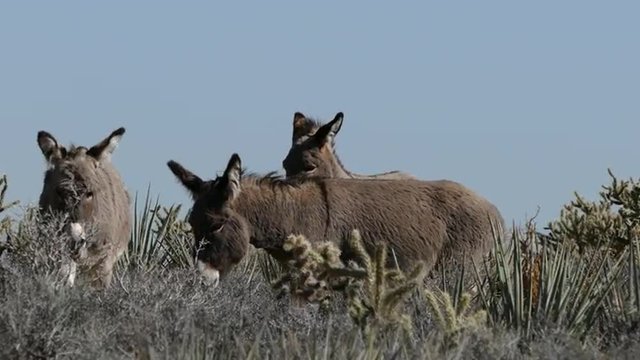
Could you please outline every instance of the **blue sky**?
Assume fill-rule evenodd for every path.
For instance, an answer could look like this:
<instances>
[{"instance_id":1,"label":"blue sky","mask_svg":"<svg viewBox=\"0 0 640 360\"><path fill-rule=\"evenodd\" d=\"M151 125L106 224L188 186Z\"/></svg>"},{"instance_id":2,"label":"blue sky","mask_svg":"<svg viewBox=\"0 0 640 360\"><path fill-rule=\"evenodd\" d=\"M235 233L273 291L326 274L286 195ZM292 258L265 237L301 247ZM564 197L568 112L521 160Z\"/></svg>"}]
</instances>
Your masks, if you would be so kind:
<instances>
[{"instance_id":1,"label":"blue sky","mask_svg":"<svg viewBox=\"0 0 640 360\"><path fill-rule=\"evenodd\" d=\"M620 177L640 176L637 146L640 127L640 2L579 1L387 2L377 1L270 2L122 1L96 2L64 1L3 1L0 5L0 173L8 173L10 182L9 198L29 202L37 201L46 164L36 144L36 131L46 129L65 144L92 145L121 125L128 129L113 157L132 193L144 193L148 184L163 203L183 202L188 207L191 201L165 165L172 158L206 178L221 172L233 151L239 153L245 166L254 171L279 170L290 144L292 116L295 111L328 120L341 110L346 116L337 141L340 157L351 171L370 173L399 169L426 179L452 179L463 183L497 204L507 221L521 224L541 206L537 223L543 227L577 191L592 199L608 180L607 167Z\"/></svg>"}]
</instances>

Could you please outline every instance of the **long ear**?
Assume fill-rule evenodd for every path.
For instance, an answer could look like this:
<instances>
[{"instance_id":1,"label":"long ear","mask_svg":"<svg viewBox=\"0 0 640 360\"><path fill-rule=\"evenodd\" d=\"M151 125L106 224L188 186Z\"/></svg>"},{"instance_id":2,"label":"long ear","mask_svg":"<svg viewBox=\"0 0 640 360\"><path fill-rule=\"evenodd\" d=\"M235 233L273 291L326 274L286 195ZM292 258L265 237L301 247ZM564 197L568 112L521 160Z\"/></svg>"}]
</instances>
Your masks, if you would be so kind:
<instances>
[{"instance_id":1,"label":"long ear","mask_svg":"<svg viewBox=\"0 0 640 360\"><path fill-rule=\"evenodd\" d=\"M305 135L310 131L308 122L306 117L303 113L299 112L295 112L293 119L292 143L294 143L301 137Z\"/></svg>"},{"instance_id":2,"label":"long ear","mask_svg":"<svg viewBox=\"0 0 640 360\"><path fill-rule=\"evenodd\" d=\"M39 131L37 134L37 142L39 147L47 162L51 163L62 158L66 155L66 149L64 146L60 146L54 136L46 131Z\"/></svg>"},{"instance_id":3,"label":"long ear","mask_svg":"<svg viewBox=\"0 0 640 360\"><path fill-rule=\"evenodd\" d=\"M202 191L204 187L204 181L199 177L190 171L185 168L176 161L171 160L166 163L172 172L189 191L194 201Z\"/></svg>"},{"instance_id":4,"label":"long ear","mask_svg":"<svg viewBox=\"0 0 640 360\"><path fill-rule=\"evenodd\" d=\"M240 193L241 189L241 160L238 154L234 153L231 157L229 161L225 171L222 177L226 182L227 186L228 197L228 201L234 201Z\"/></svg>"},{"instance_id":5,"label":"long ear","mask_svg":"<svg viewBox=\"0 0 640 360\"><path fill-rule=\"evenodd\" d=\"M125 127L121 127L114 131L107 137L97 144L90 148L86 153L99 161L110 160L111 155L118 145L125 131Z\"/></svg>"},{"instance_id":6,"label":"long ear","mask_svg":"<svg viewBox=\"0 0 640 360\"><path fill-rule=\"evenodd\" d=\"M338 112L335 116L333 120L319 128L313 136L314 140L321 146L325 145L328 142L338 133L341 127L343 120L344 116L342 112Z\"/></svg>"}]
</instances>

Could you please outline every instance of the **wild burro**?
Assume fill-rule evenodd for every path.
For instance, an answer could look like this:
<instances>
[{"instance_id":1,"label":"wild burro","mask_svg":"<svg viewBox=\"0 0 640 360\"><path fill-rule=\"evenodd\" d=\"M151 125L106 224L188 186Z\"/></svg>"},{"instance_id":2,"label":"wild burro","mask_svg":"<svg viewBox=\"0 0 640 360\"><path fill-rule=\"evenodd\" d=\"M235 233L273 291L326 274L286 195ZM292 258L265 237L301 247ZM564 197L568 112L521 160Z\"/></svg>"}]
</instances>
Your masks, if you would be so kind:
<instances>
[{"instance_id":1,"label":"wild burro","mask_svg":"<svg viewBox=\"0 0 640 360\"><path fill-rule=\"evenodd\" d=\"M126 249L130 239L131 219L130 198L120 175L111 162L111 157L125 131L122 126L94 146L89 148L82 146L72 146L68 149L60 144L51 134L45 131L38 131L37 142L49 166L44 177L44 183L39 202L40 210L66 215L68 220L66 229L75 240L83 243L77 265L81 276L86 276L90 285L99 288L108 287L111 283L114 264ZM86 228L91 228L91 236L86 237Z\"/></svg>"},{"instance_id":2,"label":"wild burro","mask_svg":"<svg viewBox=\"0 0 640 360\"><path fill-rule=\"evenodd\" d=\"M313 242L329 240L340 244L355 228L359 230L366 248L370 253L378 242L386 242L393 251L401 269L410 269L417 260L424 260L429 271L440 258L463 253L476 257L487 252L492 241L492 223L497 229L503 227L503 219L494 205L461 185L450 181L336 179L332 178L284 179L276 177L271 173L266 175L246 174L241 168L241 158L233 153L223 174L211 180L204 180L173 160L167 163L172 172L190 193L194 201L189 218L195 238L193 249L200 271L214 282L243 258L250 243L257 248L262 248L278 259L284 260L283 242L289 234L303 234Z\"/></svg>"},{"instance_id":3,"label":"wild burro","mask_svg":"<svg viewBox=\"0 0 640 360\"><path fill-rule=\"evenodd\" d=\"M299 112L295 112L293 121L292 143L288 153L282 163L286 173L287 177L300 176L306 177L310 176L340 178L373 179L415 179L415 177L407 173L396 170L377 174L367 175L356 174L346 169L343 165L335 151L335 137L341 128L344 117L343 112L338 112L332 121L325 124L310 118Z\"/></svg>"}]
</instances>

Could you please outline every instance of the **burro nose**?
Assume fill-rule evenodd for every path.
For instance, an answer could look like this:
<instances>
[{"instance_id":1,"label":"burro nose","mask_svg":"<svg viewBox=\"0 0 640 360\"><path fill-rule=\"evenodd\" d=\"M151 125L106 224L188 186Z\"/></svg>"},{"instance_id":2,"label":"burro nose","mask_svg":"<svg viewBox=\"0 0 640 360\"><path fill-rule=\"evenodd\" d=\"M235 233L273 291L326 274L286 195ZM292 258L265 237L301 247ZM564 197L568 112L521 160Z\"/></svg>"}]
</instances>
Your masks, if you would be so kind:
<instances>
[{"instance_id":1,"label":"burro nose","mask_svg":"<svg viewBox=\"0 0 640 360\"><path fill-rule=\"evenodd\" d=\"M212 287L216 287L219 283L219 279L220 275L219 271L213 267L209 264L201 260L197 260L197 267L199 272Z\"/></svg>"}]
</instances>

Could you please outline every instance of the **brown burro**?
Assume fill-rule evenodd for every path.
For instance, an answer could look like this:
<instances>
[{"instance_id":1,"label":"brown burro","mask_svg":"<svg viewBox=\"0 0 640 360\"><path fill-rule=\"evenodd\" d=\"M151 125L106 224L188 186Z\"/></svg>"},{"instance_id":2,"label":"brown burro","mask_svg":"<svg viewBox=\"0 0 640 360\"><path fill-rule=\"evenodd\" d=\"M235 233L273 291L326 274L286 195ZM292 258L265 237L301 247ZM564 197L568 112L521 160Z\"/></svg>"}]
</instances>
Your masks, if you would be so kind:
<instances>
[{"instance_id":1,"label":"brown burro","mask_svg":"<svg viewBox=\"0 0 640 360\"><path fill-rule=\"evenodd\" d=\"M89 148L82 146L72 146L68 149L62 145L47 131L38 131L37 142L49 166L44 177L44 183L39 202L40 209L50 213L67 215L66 229L77 242L82 242L81 254L73 265L74 273L76 264L80 275L86 277L90 285L99 288L108 287L111 283L114 264L127 248L131 233L131 218L130 197L118 172L111 163L111 157L125 131L122 126L94 146ZM75 275L70 275L69 280L72 286ZM90 227L90 236L84 232Z\"/></svg>"},{"instance_id":2,"label":"brown burro","mask_svg":"<svg viewBox=\"0 0 640 360\"><path fill-rule=\"evenodd\" d=\"M215 282L246 255L249 244L264 249L278 260L285 260L283 244L289 234L303 234L312 242L333 241L339 244L355 229L359 230L366 249L372 253L375 243L384 242L391 246L400 269L409 270L417 260L424 260L428 271L443 257L464 253L476 257L487 254L493 241L493 230L500 232L504 227L503 219L496 207L470 190L453 181L385 180L335 179L331 178L285 179L276 177L273 172L266 175L246 174L241 168L241 158L233 153L223 174L211 180L204 180L174 161L168 161L168 167L190 193L194 201L188 220L192 228L195 240L192 250L200 271L204 276Z\"/></svg>"},{"instance_id":3,"label":"brown burro","mask_svg":"<svg viewBox=\"0 0 640 360\"><path fill-rule=\"evenodd\" d=\"M307 117L299 112L295 112L293 122L292 143L288 153L282 163L287 177L299 176L310 177L308 176L339 178L374 179L415 179L415 176L399 171L392 171L370 175L363 175L354 173L346 169L335 152L335 137L341 128L344 117L343 112L338 112L333 120L323 125L318 121Z\"/></svg>"}]
</instances>

